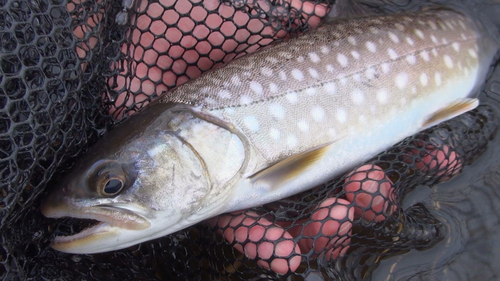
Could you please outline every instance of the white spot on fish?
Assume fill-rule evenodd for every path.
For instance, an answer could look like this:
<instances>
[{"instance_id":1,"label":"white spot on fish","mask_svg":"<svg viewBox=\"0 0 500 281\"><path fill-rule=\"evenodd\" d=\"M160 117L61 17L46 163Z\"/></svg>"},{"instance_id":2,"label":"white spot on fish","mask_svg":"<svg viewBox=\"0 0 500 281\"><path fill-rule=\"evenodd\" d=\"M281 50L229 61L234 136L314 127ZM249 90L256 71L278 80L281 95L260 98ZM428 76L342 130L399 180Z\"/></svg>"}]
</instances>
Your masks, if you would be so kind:
<instances>
[{"instance_id":1,"label":"white spot on fish","mask_svg":"<svg viewBox=\"0 0 500 281\"><path fill-rule=\"evenodd\" d=\"M372 34L378 34L379 33L379 29L374 27L370 27L369 29Z\"/></svg>"},{"instance_id":2,"label":"white spot on fish","mask_svg":"<svg viewBox=\"0 0 500 281\"><path fill-rule=\"evenodd\" d=\"M450 23L452 22L446 21L445 24L452 30L454 30L454 26Z\"/></svg>"},{"instance_id":3,"label":"white spot on fish","mask_svg":"<svg viewBox=\"0 0 500 281\"><path fill-rule=\"evenodd\" d=\"M219 90L218 96L221 98L225 99L229 99L231 96L231 92L230 92L227 90L221 90L220 92Z\"/></svg>"},{"instance_id":4,"label":"white spot on fish","mask_svg":"<svg viewBox=\"0 0 500 281\"><path fill-rule=\"evenodd\" d=\"M244 124L249 130L253 132L257 132L260 128L259 122L255 116L245 116L243 120Z\"/></svg>"},{"instance_id":5,"label":"white spot on fish","mask_svg":"<svg viewBox=\"0 0 500 281\"><path fill-rule=\"evenodd\" d=\"M357 44L356 39L355 37L351 36L350 35L347 39L350 44L354 46Z\"/></svg>"},{"instance_id":6,"label":"white spot on fish","mask_svg":"<svg viewBox=\"0 0 500 281\"><path fill-rule=\"evenodd\" d=\"M285 72L284 71L280 71L279 76L281 80L285 81L287 80L287 76Z\"/></svg>"},{"instance_id":7,"label":"white spot on fish","mask_svg":"<svg viewBox=\"0 0 500 281\"><path fill-rule=\"evenodd\" d=\"M434 47L431 51L432 55L435 57L439 56L438 55L438 53L436 49Z\"/></svg>"},{"instance_id":8,"label":"white spot on fish","mask_svg":"<svg viewBox=\"0 0 500 281\"><path fill-rule=\"evenodd\" d=\"M285 115L285 110L283 106L277 103L273 103L269 105L268 110L269 108L269 113L274 117L281 120L284 119Z\"/></svg>"},{"instance_id":9,"label":"white spot on fish","mask_svg":"<svg viewBox=\"0 0 500 281\"><path fill-rule=\"evenodd\" d=\"M340 64L340 65L344 67L348 66L348 60L346 56L342 54L339 53L337 56L337 60Z\"/></svg>"},{"instance_id":10,"label":"white spot on fish","mask_svg":"<svg viewBox=\"0 0 500 281\"><path fill-rule=\"evenodd\" d=\"M454 66L453 62L450 56L446 55L445 54L443 58L444 58L445 65L449 68L453 68Z\"/></svg>"},{"instance_id":11,"label":"white spot on fish","mask_svg":"<svg viewBox=\"0 0 500 281\"><path fill-rule=\"evenodd\" d=\"M269 137L270 135L271 139L275 140L279 140L280 139L280 135L281 135L279 130L275 128L271 128L269 132Z\"/></svg>"},{"instance_id":12,"label":"white spot on fish","mask_svg":"<svg viewBox=\"0 0 500 281\"><path fill-rule=\"evenodd\" d=\"M463 33L461 33L461 36L462 40L467 40L467 36Z\"/></svg>"},{"instance_id":13,"label":"white spot on fish","mask_svg":"<svg viewBox=\"0 0 500 281\"><path fill-rule=\"evenodd\" d=\"M364 102L365 98L365 94L359 89L354 89L351 94L351 98L354 104L359 105L360 105Z\"/></svg>"},{"instance_id":14,"label":"white spot on fish","mask_svg":"<svg viewBox=\"0 0 500 281\"><path fill-rule=\"evenodd\" d=\"M357 73L353 75L353 79L354 81L359 82L361 81L361 75L358 73Z\"/></svg>"},{"instance_id":15,"label":"white spot on fish","mask_svg":"<svg viewBox=\"0 0 500 281\"><path fill-rule=\"evenodd\" d=\"M323 86L325 90L327 93L332 95L336 94L337 90L336 85L334 82L328 82L323 85Z\"/></svg>"},{"instance_id":16,"label":"white spot on fish","mask_svg":"<svg viewBox=\"0 0 500 281\"><path fill-rule=\"evenodd\" d=\"M285 95L287 96L285 96L289 103L293 105L297 103L298 101L298 95L297 93L293 91L294 92L290 92Z\"/></svg>"},{"instance_id":17,"label":"white spot on fish","mask_svg":"<svg viewBox=\"0 0 500 281\"><path fill-rule=\"evenodd\" d=\"M390 58L394 60L398 58L398 56L395 50L391 48L388 49L388 53L390 57Z\"/></svg>"},{"instance_id":18,"label":"white spot on fish","mask_svg":"<svg viewBox=\"0 0 500 281\"><path fill-rule=\"evenodd\" d=\"M229 107L224 110L226 113L226 114L230 115L234 115L235 113L235 112L234 108Z\"/></svg>"},{"instance_id":19,"label":"white spot on fish","mask_svg":"<svg viewBox=\"0 0 500 281\"><path fill-rule=\"evenodd\" d=\"M463 28L462 29L466 30L466 27L463 21L461 20L458 21L459 25Z\"/></svg>"},{"instance_id":20,"label":"white spot on fish","mask_svg":"<svg viewBox=\"0 0 500 281\"><path fill-rule=\"evenodd\" d=\"M279 51L278 55L287 59L292 59L293 57L293 55L289 52L282 52L284 51L280 52Z\"/></svg>"},{"instance_id":21,"label":"white spot on fish","mask_svg":"<svg viewBox=\"0 0 500 281\"><path fill-rule=\"evenodd\" d=\"M203 94L207 94L211 91L211 87L206 86L206 87L201 88L199 91Z\"/></svg>"},{"instance_id":22,"label":"white spot on fish","mask_svg":"<svg viewBox=\"0 0 500 281\"><path fill-rule=\"evenodd\" d=\"M311 88L307 88L305 91L305 92L308 96L312 96L317 94L317 91L315 87L309 87Z\"/></svg>"},{"instance_id":23,"label":"white spot on fish","mask_svg":"<svg viewBox=\"0 0 500 281\"><path fill-rule=\"evenodd\" d=\"M446 38L442 38L442 43L443 45L447 45L448 44L448 40Z\"/></svg>"},{"instance_id":24,"label":"white spot on fish","mask_svg":"<svg viewBox=\"0 0 500 281\"><path fill-rule=\"evenodd\" d=\"M432 42L435 44L438 44L438 39L433 35L430 36Z\"/></svg>"},{"instance_id":25,"label":"white spot on fish","mask_svg":"<svg viewBox=\"0 0 500 281\"><path fill-rule=\"evenodd\" d=\"M287 137L287 145L289 148L293 148L297 146L297 141L298 143L296 136L292 135L291 135Z\"/></svg>"},{"instance_id":26,"label":"white spot on fish","mask_svg":"<svg viewBox=\"0 0 500 281\"><path fill-rule=\"evenodd\" d=\"M352 52L351 50L351 55L352 55L354 59L358 60L360 57L360 56L359 52L358 52L354 50Z\"/></svg>"},{"instance_id":27,"label":"white spot on fish","mask_svg":"<svg viewBox=\"0 0 500 281\"><path fill-rule=\"evenodd\" d=\"M325 113L324 109L320 106L317 105L312 108L311 113L312 116L315 121L320 122L324 120Z\"/></svg>"},{"instance_id":28,"label":"white spot on fish","mask_svg":"<svg viewBox=\"0 0 500 281\"><path fill-rule=\"evenodd\" d=\"M447 29L445 25L441 22L438 22L439 27L443 30L446 30Z\"/></svg>"},{"instance_id":29,"label":"white spot on fish","mask_svg":"<svg viewBox=\"0 0 500 281\"><path fill-rule=\"evenodd\" d=\"M412 64L412 65L416 63L416 57L413 55L409 55L407 56L406 57L406 61L411 64Z\"/></svg>"},{"instance_id":30,"label":"white spot on fish","mask_svg":"<svg viewBox=\"0 0 500 281\"><path fill-rule=\"evenodd\" d=\"M321 53L325 54L329 54L330 50L330 47L329 47L325 45L321 46L320 49Z\"/></svg>"},{"instance_id":31,"label":"white spot on fish","mask_svg":"<svg viewBox=\"0 0 500 281\"><path fill-rule=\"evenodd\" d=\"M428 82L428 77L426 73L422 73L420 76L420 81L422 85L423 86L427 86Z\"/></svg>"},{"instance_id":32,"label":"white spot on fish","mask_svg":"<svg viewBox=\"0 0 500 281\"><path fill-rule=\"evenodd\" d=\"M293 69L291 72L293 78L299 81L302 81L304 77L303 73L298 69Z\"/></svg>"},{"instance_id":33,"label":"white spot on fish","mask_svg":"<svg viewBox=\"0 0 500 281\"><path fill-rule=\"evenodd\" d=\"M305 61L305 58L302 56L298 56L297 59L298 62L301 63Z\"/></svg>"},{"instance_id":34,"label":"white spot on fish","mask_svg":"<svg viewBox=\"0 0 500 281\"><path fill-rule=\"evenodd\" d=\"M430 27L434 30L437 30L437 26L433 21L429 20L428 23Z\"/></svg>"},{"instance_id":35,"label":"white spot on fish","mask_svg":"<svg viewBox=\"0 0 500 281\"><path fill-rule=\"evenodd\" d=\"M424 39L425 37L424 33L419 29L415 29L415 33L420 39Z\"/></svg>"},{"instance_id":36,"label":"white spot on fish","mask_svg":"<svg viewBox=\"0 0 500 281\"><path fill-rule=\"evenodd\" d=\"M417 89L414 85L411 90L412 92L412 94L416 94L417 93Z\"/></svg>"},{"instance_id":37,"label":"white spot on fish","mask_svg":"<svg viewBox=\"0 0 500 281\"><path fill-rule=\"evenodd\" d=\"M334 68L331 64L327 64L329 65L326 65L326 70L331 73L334 73Z\"/></svg>"},{"instance_id":38,"label":"white spot on fish","mask_svg":"<svg viewBox=\"0 0 500 281\"><path fill-rule=\"evenodd\" d=\"M373 42L369 41L365 43L365 45L368 50L372 53L375 53L377 50L376 46Z\"/></svg>"},{"instance_id":39,"label":"white spot on fish","mask_svg":"<svg viewBox=\"0 0 500 281\"><path fill-rule=\"evenodd\" d=\"M457 42L456 42L452 43L452 45L453 49L457 52L459 52L460 48L460 44Z\"/></svg>"},{"instance_id":40,"label":"white spot on fish","mask_svg":"<svg viewBox=\"0 0 500 281\"><path fill-rule=\"evenodd\" d=\"M347 113L345 109L341 107L339 108L337 108L336 115L336 119L341 123L345 123L347 120Z\"/></svg>"},{"instance_id":41,"label":"white spot on fish","mask_svg":"<svg viewBox=\"0 0 500 281\"><path fill-rule=\"evenodd\" d=\"M262 67L260 71L262 75L263 74L265 76L269 77L273 75L273 70L271 68L267 67L263 66L265 67Z\"/></svg>"},{"instance_id":42,"label":"white spot on fish","mask_svg":"<svg viewBox=\"0 0 500 281\"><path fill-rule=\"evenodd\" d=\"M365 77L370 80L371 80L375 78L375 74L376 72L374 68L370 67L368 67L365 72Z\"/></svg>"},{"instance_id":43,"label":"white spot on fish","mask_svg":"<svg viewBox=\"0 0 500 281\"><path fill-rule=\"evenodd\" d=\"M278 86L274 83L270 83L269 86L269 91L272 93L277 93L278 91Z\"/></svg>"},{"instance_id":44,"label":"white spot on fish","mask_svg":"<svg viewBox=\"0 0 500 281\"><path fill-rule=\"evenodd\" d=\"M390 67L389 64L384 62L384 63L381 64L381 67L384 74L386 74L390 71Z\"/></svg>"},{"instance_id":45,"label":"white spot on fish","mask_svg":"<svg viewBox=\"0 0 500 281\"><path fill-rule=\"evenodd\" d=\"M407 86L408 82L408 74L403 72L403 73L398 74L395 79L396 86L400 89L402 90L403 89Z\"/></svg>"},{"instance_id":46,"label":"white spot on fish","mask_svg":"<svg viewBox=\"0 0 500 281\"><path fill-rule=\"evenodd\" d=\"M241 85L241 81L238 75L233 75L230 79L232 84L236 86L237 86Z\"/></svg>"},{"instance_id":47,"label":"white spot on fish","mask_svg":"<svg viewBox=\"0 0 500 281\"><path fill-rule=\"evenodd\" d=\"M440 72L436 72L435 75L435 82L437 86L440 86L442 82L441 72L440 74Z\"/></svg>"},{"instance_id":48,"label":"white spot on fish","mask_svg":"<svg viewBox=\"0 0 500 281\"><path fill-rule=\"evenodd\" d=\"M366 123L367 119L365 115L361 114L362 115L359 115L358 119L359 123L363 123L362 124Z\"/></svg>"},{"instance_id":49,"label":"white spot on fish","mask_svg":"<svg viewBox=\"0 0 500 281\"><path fill-rule=\"evenodd\" d=\"M414 45L414 42L412 38L408 37L405 38L407 39L405 39L408 44L412 46Z\"/></svg>"},{"instance_id":50,"label":"white spot on fish","mask_svg":"<svg viewBox=\"0 0 500 281\"><path fill-rule=\"evenodd\" d=\"M241 96L240 100L240 104L249 104L253 102L253 100L250 96L244 95L242 96Z\"/></svg>"},{"instance_id":51,"label":"white spot on fish","mask_svg":"<svg viewBox=\"0 0 500 281\"><path fill-rule=\"evenodd\" d=\"M265 60L269 62L274 64L279 62L279 60L274 57L266 57Z\"/></svg>"},{"instance_id":52,"label":"white spot on fish","mask_svg":"<svg viewBox=\"0 0 500 281\"><path fill-rule=\"evenodd\" d=\"M379 103L382 104L386 104L388 100L388 94L386 90L384 89L379 89L376 94L376 97Z\"/></svg>"},{"instance_id":53,"label":"white spot on fish","mask_svg":"<svg viewBox=\"0 0 500 281\"><path fill-rule=\"evenodd\" d=\"M309 68L308 71L311 77L316 78L320 77L319 76L319 73L315 70L317 69Z\"/></svg>"},{"instance_id":54,"label":"white spot on fish","mask_svg":"<svg viewBox=\"0 0 500 281\"><path fill-rule=\"evenodd\" d=\"M468 49L468 52L471 57L476 58L477 58L477 53L476 51L472 49Z\"/></svg>"},{"instance_id":55,"label":"white spot on fish","mask_svg":"<svg viewBox=\"0 0 500 281\"><path fill-rule=\"evenodd\" d=\"M305 132L309 131L309 124L304 120L300 120L297 124L298 128L303 132Z\"/></svg>"},{"instance_id":56,"label":"white spot on fish","mask_svg":"<svg viewBox=\"0 0 500 281\"><path fill-rule=\"evenodd\" d=\"M261 84L259 82L255 81L251 81L250 84L250 89L257 94L263 94L263 88Z\"/></svg>"},{"instance_id":57,"label":"white spot on fish","mask_svg":"<svg viewBox=\"0 0 500 281\"><path fill-rule=\"evenodd\" d=\"M399 37L393 33L392 32L388 32L388 35L391 40L395 43L399 43Z\"/></svg>"},{"instance_id":58,"label":"white spot on fish","mask_svg":"<svg viewBox=\"0 0 500 281\"><path fill-rule=\"evenodd\" d=\"M466 66L464 69L464 73L466 77L467 76L469 75L469 70Z\"/></svg>"},{"instance_id":59,"label":"white spot on fish","mask_svg":"<svg viewBox=\"0 0 500 281\"><path fill-rule=\"evenodd\" d=\"M317 63L321 61L320 57L316 54L316 53L312 52L308 54L310 59L313 63Z\"/></svg>"},{"instance_id":60,"label":"white spot on fish","mask_svg":"<svg viewBox=\"0 0 500 281\"><path fill-rule=\"evenodd\" d=\"M397 23L394 25L398 30L403 31L405 30L405 28L402 24L398 23Z\"/></svg>"},{"instance_id":61,"label":"white spot on fish","mask_svg":"<svg viewBox=\"0 0 500 281\"><path fill-rule=\"evenodd\" d=\"M430 59L428 52L425 50L421 52L420 55L424 60L425 61L429 61Z\"/></svg>"}]
</instances>

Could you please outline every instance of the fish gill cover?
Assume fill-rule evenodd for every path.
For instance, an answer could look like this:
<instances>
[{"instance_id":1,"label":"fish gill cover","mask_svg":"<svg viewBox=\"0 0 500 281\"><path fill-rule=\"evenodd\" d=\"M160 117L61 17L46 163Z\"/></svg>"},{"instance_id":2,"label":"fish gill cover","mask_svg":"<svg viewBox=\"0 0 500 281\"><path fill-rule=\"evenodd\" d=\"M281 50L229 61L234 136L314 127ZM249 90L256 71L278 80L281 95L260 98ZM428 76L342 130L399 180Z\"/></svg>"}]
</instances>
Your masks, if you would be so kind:
<instances>
[{"instance_id":1,"label":"fish gill cover","mask_svg":"<svg viewBox=\"0 0 500 281\"><path fill-rule=\"evenodd\" d=\"M413 249L425 249L443 240L443 224L420 203L403 209L402 198L417 185L432 185L448 179L479 156L497 129L498 117L488 103L471 112L406 139L349 174L302 194L244 212L221 216L208 224L200 224L169 236L120 251L94 255L68 255L50 249L48 245L53 235L71 234L89 223L70 219L60 222L44 219L38 211L40 194L95 141L120 120L141 108L152 98L235 58L255 51L275 41L302 33L319 24L335 1L312 2L304 1L206 1L166 0L152 1L130 0L118 1L0 0L0 280L35 279L84 280L189 279L270 279L287 277L294 280L309 278L369 278L382 258ZM263 256L260 247L268 247L273 254ZM500 76L495 71L490 81L500 81ZM491 105L496 102L485 95Z\"/></svg>"}]
</instances>

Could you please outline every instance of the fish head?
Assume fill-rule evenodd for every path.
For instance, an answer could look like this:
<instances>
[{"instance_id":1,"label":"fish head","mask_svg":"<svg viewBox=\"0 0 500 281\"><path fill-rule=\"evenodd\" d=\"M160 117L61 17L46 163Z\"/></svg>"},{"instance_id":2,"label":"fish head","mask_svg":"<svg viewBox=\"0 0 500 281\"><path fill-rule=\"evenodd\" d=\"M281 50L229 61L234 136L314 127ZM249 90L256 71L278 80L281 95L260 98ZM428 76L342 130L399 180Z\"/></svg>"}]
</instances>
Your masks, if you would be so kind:
<instances>
[{"instance_id":1,"label":"fish head","mask_svg":"<svg viewBox=\"0 0 500 281\"><path fill-rule=\"evenodd\" d=\"M95 220L99 223L74 235L55 237L51 246L57 250L70 253L95 253L116 250L169 234L193 224L198 218L200 206L210 189L209 181L206 176L206 172L198 155L175 134L166 124L172 119L167 110L163 113L164 106L155 106L145 113L134 116L110 132L87 152L49 194L42 203L41 210L46 217L55 218L67 217Z\"/></svg>"}]
</instances>

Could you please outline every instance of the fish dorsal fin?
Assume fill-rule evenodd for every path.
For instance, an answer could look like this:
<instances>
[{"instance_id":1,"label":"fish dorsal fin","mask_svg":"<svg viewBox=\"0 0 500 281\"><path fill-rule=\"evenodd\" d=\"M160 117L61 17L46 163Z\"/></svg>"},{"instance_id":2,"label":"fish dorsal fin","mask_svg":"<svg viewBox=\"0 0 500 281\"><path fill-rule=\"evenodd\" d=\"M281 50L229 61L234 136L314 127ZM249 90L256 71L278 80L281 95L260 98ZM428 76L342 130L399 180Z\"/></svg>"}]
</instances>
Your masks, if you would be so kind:
<instances>
[{"instance_id":1,"label":"fish dorsal fin","mask_svg":"<svg viewBox=\"0 0 500 281\"><path fill-rule=\"evenodd\" d=\"M479 105L479 100L476 98L463 98L465 99L460 99L452 103L446 107L438 111L433 114L426 120L422 126L422 130L428 128L453 118L475 108Z\"/></svg>"},{"instance_id":2,"label":"fish dorsal fin","mask_svg":"<svg viewBox=\"0 0 500 281\"><path fill-rule=\"evenodd\" d=\"M321 145L314 148L289 157L281 161L263 169L255 173L248 177L251 183L264 180L268 183L270 183L273 188L295 177L322 158L322 157L335 141L333 141Z\"/></svg>"}]
</instances>

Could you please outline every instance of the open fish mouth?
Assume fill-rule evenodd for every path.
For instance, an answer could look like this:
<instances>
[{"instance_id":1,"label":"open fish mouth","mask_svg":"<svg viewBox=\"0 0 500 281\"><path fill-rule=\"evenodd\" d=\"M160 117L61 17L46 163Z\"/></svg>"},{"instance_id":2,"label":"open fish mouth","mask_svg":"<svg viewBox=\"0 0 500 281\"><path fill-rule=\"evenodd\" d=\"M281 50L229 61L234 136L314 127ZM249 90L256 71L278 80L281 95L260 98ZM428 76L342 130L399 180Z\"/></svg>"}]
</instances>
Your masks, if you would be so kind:
<instances>
[{"instance_id":1,"label":"open fish mouth","mask_svg":"<svg viewBox=\"0 0 500 281\"><path fill-rule=\"evenodd\" d=\"M100 239L106 236L115 235L120 231L125 230L141 230L149 228L151 225L149 221L141 215L137 214L133 211L120 206L103 205L80 208L72 208L71 211L66 211L62 208L43 208L44 215L50 218L68 217L75 221L72 225L73 227L71 232L77 232L67 235L56 236L53 240L51 244L53 248L64 252L71 248L83 246L95 240Z\"/></svg>"},{"instance_id":2,"label":"open fish mouth","mask_svg":"<svg viewBox=\"0 0 500 281\"><path fill-rule=\"evenodd\" d=\"M55 237L52 241L51 245L66 243L75 241L89 236L95 234L102 232L106 227L106 223L98 221L92 220L78 220L78 222L73 222L71 234L65 235L59 235Z\"/></svg>"}]
</instances>

